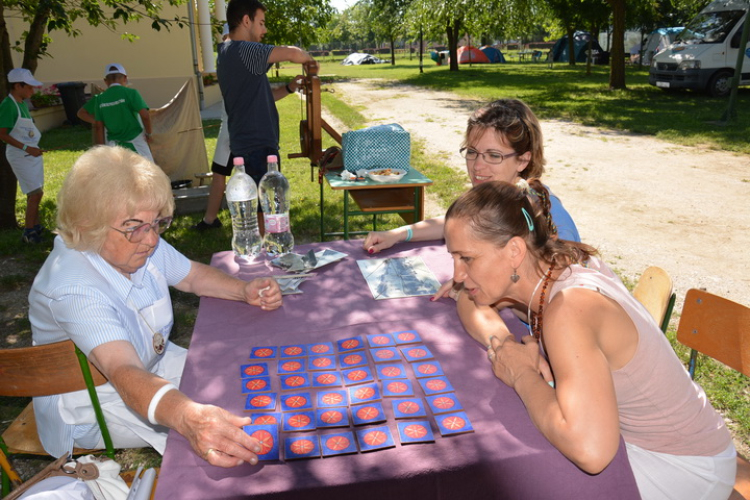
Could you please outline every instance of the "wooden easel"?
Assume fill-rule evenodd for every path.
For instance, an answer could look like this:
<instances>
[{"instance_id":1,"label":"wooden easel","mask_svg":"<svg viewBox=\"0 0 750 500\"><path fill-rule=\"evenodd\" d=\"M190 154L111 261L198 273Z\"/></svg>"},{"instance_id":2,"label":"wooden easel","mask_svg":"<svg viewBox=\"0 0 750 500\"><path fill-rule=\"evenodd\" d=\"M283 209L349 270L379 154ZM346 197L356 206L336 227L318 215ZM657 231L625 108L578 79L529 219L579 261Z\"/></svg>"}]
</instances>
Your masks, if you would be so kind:
<instances>
[{"instance_id":1,"label":"wooden easel","mask_svg":"<svg viewBox=\"0 0 750 500\"><path fill-rule=\"evenodd\" d=\"M306 98L306 118L299 122L301 152L289 154L287 158L300 158L305 157L309 158L311 167L311 182L313 178L313 168L318 166L323 153L322 146L322 130L324 130L341 146L343 137L321 117L321 99L320 80L317 75L318 67L307 68L307 73L301 87Z\"/></svg>"}]
</instances>

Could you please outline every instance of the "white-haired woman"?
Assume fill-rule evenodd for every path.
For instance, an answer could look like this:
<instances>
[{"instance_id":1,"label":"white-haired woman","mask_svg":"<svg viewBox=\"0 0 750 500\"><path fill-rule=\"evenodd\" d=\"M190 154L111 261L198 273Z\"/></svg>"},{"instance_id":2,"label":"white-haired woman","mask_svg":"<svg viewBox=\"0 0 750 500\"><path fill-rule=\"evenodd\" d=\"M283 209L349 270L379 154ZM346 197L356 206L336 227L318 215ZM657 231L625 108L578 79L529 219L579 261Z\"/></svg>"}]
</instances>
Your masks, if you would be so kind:
<instances>
[{"instance_id":1,"label":"white-haired woman","mask_svg":"<svg viewBox=\"0 0 750 500\"><path fill-rule=\"evenodd\" d=\"M140 155L120 147L98 146L83 154L72 167L58 196L58 231L53 250L37 276L30 292L30 317L34 344L44 344L71 339L110 381L97 389L115 448L150 446L163 453L169 427L188 439L196 453L214 465L229 467L245 462L256 463L259 444L241 429L250 422L215 406L199 404L177 390L187 352L168 340L174 317L168 287L203 296L242 301L269 311L282 306L281 292L274 280L260 279L245 283L212 267L189 260L159 236L171 223L174 204L170 181L160 168ZM75 446L87 448L102 447L102 440L87 394L83 391L33 399L41 442L52 456L62 456Z\"/></svg>"}]
</instances>

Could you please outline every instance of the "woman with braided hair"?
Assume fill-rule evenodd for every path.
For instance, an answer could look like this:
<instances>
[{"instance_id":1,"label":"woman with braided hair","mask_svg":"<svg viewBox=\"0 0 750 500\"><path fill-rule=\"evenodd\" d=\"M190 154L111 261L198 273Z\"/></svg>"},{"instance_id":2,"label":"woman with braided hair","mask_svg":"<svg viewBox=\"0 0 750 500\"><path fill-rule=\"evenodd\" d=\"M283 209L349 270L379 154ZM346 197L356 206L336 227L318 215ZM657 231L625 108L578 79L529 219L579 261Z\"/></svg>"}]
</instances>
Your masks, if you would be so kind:
<instances>
[{"instance_id":1,"label":"woman with braided hair","mask_svg":"<svg viewBox=\"0 0 750 500\"><path fill-rule=\"evenodd\" d=\"M722 417L712 407L701 388L692 381L654 319L588 245L555 238L548 225L549 205L529 202L528 190L545 191L537 178L526 183L489 182L477 186L455 200L445 217L445 241L454 261L454 281L463 287L458 299L459 314L467 331L487 348L487 355L495 375L518 393L536 427L559 451L585 472L596 475L606 468L615 455L622 435L642 499L727 499L732 492L736 472L735 449ZM530 333L518 343L497 317L490 319L479 309L505 302L529 317Z\"/></svg>"},{"instance_id":2,"label":"woman with braided hair","mask_svg":"<svg viewBox=\"0 0 750 500\"><path fill-rule=\"evenodd\" d=\"M489 103L475 111L469 119L464 141L460 151L466 162L466 166L472 186L491 181L515 182L521 179L543 176L545 162L542 131L538 119L525 103L516 99L501 99ZM368 233L362 248L370 254L377 253L403 241L426 241L443 239L444 217L439 217L400 227L392 230ZM577 229L572 219L557 197L550 195L548 200L551 205L551 217L556 227L559 238L576 241L581 241Z\"/></svg>"}]
</instances>

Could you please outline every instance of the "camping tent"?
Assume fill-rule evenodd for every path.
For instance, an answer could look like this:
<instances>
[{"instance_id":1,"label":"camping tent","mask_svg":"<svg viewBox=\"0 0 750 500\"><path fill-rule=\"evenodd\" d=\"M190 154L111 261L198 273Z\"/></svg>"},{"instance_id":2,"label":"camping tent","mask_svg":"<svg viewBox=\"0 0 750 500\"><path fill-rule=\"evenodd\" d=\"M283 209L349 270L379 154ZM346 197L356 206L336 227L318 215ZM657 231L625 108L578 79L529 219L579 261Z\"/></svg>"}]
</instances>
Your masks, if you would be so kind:
<instances>
[{"instance_id":1,"label":"camping tent","mask_svg":"<svg viewBox=\"0 0 750 500\"><path fill-rule=\"evenodd\" d=\"M386 62L372 55L363 53L352 53L343 60L341 64L346 65L376 64L384 63Z\"/></svg>"},{"instance_id":2,"label":"camping tent","mask_svg":"<svg viewBox=\"0 0 750 500\"><path fill-rule=\"evenodd\" d=\"M484 46L479 48L485 55L488 59L490 63L506 63L505 59L501 51L495 47L489 46Z\"/></svg>"},{"instance_id":3,"label":"camping tent","mask_svg":"<svg viewBox=\"0 0 750 500\"><path fill-rule=\"evenodd\" d=\"M588 49L589 40L593 39L589 33L584 31L576 31L574 34L574 47L575 55L574 60L577 62L586 62L586 52ZM559 39L555 44L552 50L553 57L553 61L558 62L569 62L568 51L568 39L567 35ZM608 64L608 57L601 57L606 54L595 38L592 41L592 51L600 56L594 59L594 64Z\"/></svg>"},{"instance_id":4,"label":"camping tent","mask_svg":"<svg viewBox=\"0 0 750 500\"><path fill-rule=\"evenodd\" d=\"M681 32L685 27L669 27L667 28L659 28L648 35L642 55L642 61L644 65L650 65L653 55L668 47L674 40L677 34Z\"/></svg>"},{"instance_id":5,"label":"camping tent","mask_svg":"<svg viewBox=\"0 0 750 500\"><path fill-rule=\"evenodd\" d=\"M459 64L474 63L489 63L490 61L486 55L480 50L475 47L471 46L463 46L458 48L457 55Z\"/></svg>"}]
</instances>

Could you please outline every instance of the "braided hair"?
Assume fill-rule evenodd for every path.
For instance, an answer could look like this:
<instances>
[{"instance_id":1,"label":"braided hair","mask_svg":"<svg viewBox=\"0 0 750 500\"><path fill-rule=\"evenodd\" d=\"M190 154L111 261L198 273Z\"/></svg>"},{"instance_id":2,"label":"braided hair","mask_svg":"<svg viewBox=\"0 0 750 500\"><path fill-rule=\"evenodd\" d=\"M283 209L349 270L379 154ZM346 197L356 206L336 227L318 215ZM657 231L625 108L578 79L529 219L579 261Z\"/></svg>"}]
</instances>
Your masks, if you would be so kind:
<instances>
[{"instance_id":1,"label":"braided hair","mask_svg":"<svg viewBox=\"0 0 750 500\"><path fill-rule=\"evenodd\" d=\"M515 185L500 181L486 182L474 187L460 196L449 208L446 214L446 222L451 219L467 219L474 235L481 240L490 242L502 248L514 237L521 237L526 241L528 249L537 259L553 264L558 268L563 268L575 263L585 263L589 257L597 253L596 249L588 245L571 241L557 239L555 225L551 223L549 193L538 178L533 178L525 182Z\"/></svg>"}]
</instances>

